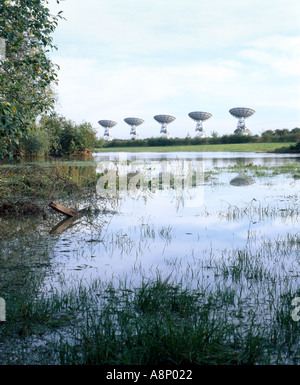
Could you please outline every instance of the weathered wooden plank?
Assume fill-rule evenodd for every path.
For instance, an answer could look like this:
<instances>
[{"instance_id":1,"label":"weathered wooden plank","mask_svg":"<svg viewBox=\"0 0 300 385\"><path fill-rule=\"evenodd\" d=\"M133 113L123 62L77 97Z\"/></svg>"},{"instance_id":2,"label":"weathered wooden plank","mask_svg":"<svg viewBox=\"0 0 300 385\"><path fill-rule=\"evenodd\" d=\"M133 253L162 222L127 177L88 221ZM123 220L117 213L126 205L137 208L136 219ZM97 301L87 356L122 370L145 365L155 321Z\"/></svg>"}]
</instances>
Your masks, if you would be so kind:
<instances>
[{"instance_id":1,"label":"weathered wooden plank","mask_svg":"<svg viewBox=\"0 0 300 385\"><path fill-rule=\"evenodd\" d=\"M79 212L75 210L69 208L59 203L55 202L51 202L48 206L55 210L69 217L73 217L79 215Z\"/></svg>"}]
</instances>

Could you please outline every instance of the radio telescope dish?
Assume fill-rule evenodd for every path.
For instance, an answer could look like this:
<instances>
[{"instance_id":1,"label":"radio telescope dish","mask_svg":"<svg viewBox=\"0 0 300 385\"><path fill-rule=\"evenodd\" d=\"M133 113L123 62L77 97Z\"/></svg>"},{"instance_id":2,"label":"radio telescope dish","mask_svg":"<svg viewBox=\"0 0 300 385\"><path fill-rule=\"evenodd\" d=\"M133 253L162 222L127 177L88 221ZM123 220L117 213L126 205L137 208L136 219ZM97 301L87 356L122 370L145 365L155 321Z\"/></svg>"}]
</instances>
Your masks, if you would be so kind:
<instances>
[{"instance_id":1,"label":"radio telescope dish","mask_svg":"<svg viewBox=\"0 0 300 385\"><path fill-rule=\"evenodd\" d=\"M203 121L207 120L213 115L211 114L206 112L196 111L195 112L191 112L188 114L190 118L197 122L196 129L195 128L196 134L196 136L202 137L206 134L205 133L203 126Z\"/></svg>"},{"instance_id":2,"label":"radio telescope dish","mask_svg":"<svg viewBox=\"0 0 300 385\"><path fill-rule=\"evenodd\" d=\"M172 116L168 115L157 115L153 117L156 121L162 125L160 133L162 134L162 138L163 137L169 138L169 133L167 129L167 125L174 121L176 118Z\"/></svg>"},{"instance_id":3,"label":"radio telescope dish","mask_svg":"<svg viewBox=\"0 0 300 385\"><path fill-rule=\"evenodd\" d=\"M131 126L131 132L130 130L131 139L138 139L138 135L136 127L140 125L144 122L144 120L139 118L129 117L130 118L125 118L124 120L127 124Z\"/></svg>"},{"instance_id":4,"label":"radio telescope dish","mask_svg":"<svg viewBox=\"0 0 300 385\"><path fill-rule=\"evenodd\" d=\"M108 141L112 140L113 139L110 132L110 128L114 127L117 123L117 122L110 120L99 120L98 122L101 126L105 128L104 135L104 139Z\"/></svg>"},{"instance_id":5,"label":"radio telescope dish","mask_svg":"<svg viewBox=\"0 0 300 385\"><path fill-rule=\"evenodd\" d=\"M237 129L233 132L236 134L241 133L239 134L246 135L251 135L251 131L247 128L245 123L245 119L250 117L251 116L255 113L255 110L248 108L243 107L239 107L237 108L233 108L229 110L229 113L233 116L238 119Z\"/></svg>"}]
</instances>

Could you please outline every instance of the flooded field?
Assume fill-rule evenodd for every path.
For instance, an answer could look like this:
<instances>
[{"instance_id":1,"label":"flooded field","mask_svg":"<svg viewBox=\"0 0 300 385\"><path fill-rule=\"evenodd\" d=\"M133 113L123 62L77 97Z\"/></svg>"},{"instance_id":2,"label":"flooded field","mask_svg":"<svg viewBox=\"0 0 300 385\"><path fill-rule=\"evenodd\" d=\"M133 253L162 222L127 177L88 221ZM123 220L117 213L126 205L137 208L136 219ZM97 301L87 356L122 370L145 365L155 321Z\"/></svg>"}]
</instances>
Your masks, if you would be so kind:
<instances>
[{"instance_id":1,"label":"flooded field","mask_svg":"<svg viewBox=\"0 0 300 385\"><path fill-rule=\"evenodd\" d=\"M244 363L246 353L256 357L252 363L300 363L300 329L295 306L300 295L300 158L296 156L246 153L107 153L95 155L93 162L79 162L78 167L93 167L98 177L97 194L90 200L76 202L76 208L83 210L84 215L60 232L52 231L65 216L47 210L47 220L40 215L33 217L0 217L1 237L0 264L1 269L0 296L5 299L7 319L20 319L17 326L7 322L0 325L4 337L0 341L0 363L59 363L105 362L102 356L94 361L86 358L96 339L95 335L84 342L83 331L76 327L89 311L103 306L102 300L112 301L111 290L125 296L116 308L135 301L136 290L157 282L198 295L197 310L192 310L195 317L206 307L210 309L205 322L217 319L237 328L239 336L227 330L230 349L238 363ZM113 335L124 336L120 324ZM25 323L19 312L29 314ZM214 329L213 336L221 329L220 325ZM260 355L255 353L259 345L261 349ZM131 335L139 335L135 329ZM20 305L17 298L23 298ZM243 343L238 339L246 337Z\"/></svg>"},{"instance_id":2,"label":"flooded field","mask_svg":"<svg viewBox=\"0 0 300 385\"><path fill-rule=\"evenodd\" d=\"M231 167L249 160L242 158L224 159L220 158L211 159L200 159L200 171L198 186L182 189L176 195L168 182L153 191L140 192L138 188L134 191L127 189L120 191L116 199L106 205L107 214L96 217L88 224L83 220L62 235L58 236L55 248L55 262L64 266L66 274L79 279L96 276L107 279L123 277L133 282L141 277L149 278L159 270L168 276L171 271L181 279L187 267L200 264L208 265L207 258L222 259L234 249L246 249L254 253L259 251L263 245L279 246L285 240L299 236L299 192L300 180L294 179L292 174L267 175L254 177L251 171L245 172L254 179L255 184L243 186L234 186L229 183L240 172ZM148 158L134 156L135 167L152 169L163 162L174 173L174 158ZM274 159L267 158L262 160L258 157L249 161L254 164L273 165ZM179 165L194 167L193 158L182 158ZM269 259L261 258L261 263L271 264ZM118 157L112 157L111 162L119 161ZM289 262L285 257L286 268ZM284 157L279 160L284 164ZM191 282L188 276L186 282Z\"/></svg>"}]
</instances>

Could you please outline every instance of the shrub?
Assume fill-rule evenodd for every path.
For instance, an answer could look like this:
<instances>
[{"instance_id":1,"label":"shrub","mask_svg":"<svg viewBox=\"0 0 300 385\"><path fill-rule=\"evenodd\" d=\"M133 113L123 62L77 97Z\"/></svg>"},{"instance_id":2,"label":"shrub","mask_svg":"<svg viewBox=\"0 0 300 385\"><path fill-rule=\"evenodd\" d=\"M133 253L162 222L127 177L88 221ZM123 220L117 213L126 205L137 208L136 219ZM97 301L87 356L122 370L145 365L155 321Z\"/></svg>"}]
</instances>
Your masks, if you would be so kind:
<instances>
[{"instance_id":1,"label":"shrub","mask_svg":"<svg viewBox=\"0 0 300 385\"><path fill-rule=\"evenodd\" d=\"M80 124L77 124L72 121L55 114L51 116L43 116L40 121L39 126L48 133L50 141L50 148L49 153L54 156L69 155L77 153L84 152L88 150L92 151L97 143L96 132L90 123L84 122Z\"/></svg>"},{"instance_id":2,"label":"shrub","mask_svg":"<svg viewBox=\"0 0 300 385\"><path fill-rule=\"evenodd\" d=\"M49 153L50 147L50 140L49 136L47 132L41 129L37 129L35 130L31 130L26 136L21 139L20 144L20 148L23 153L24 151L26 155L32 155L43 156Z\"/></svg>"}]
</instances>

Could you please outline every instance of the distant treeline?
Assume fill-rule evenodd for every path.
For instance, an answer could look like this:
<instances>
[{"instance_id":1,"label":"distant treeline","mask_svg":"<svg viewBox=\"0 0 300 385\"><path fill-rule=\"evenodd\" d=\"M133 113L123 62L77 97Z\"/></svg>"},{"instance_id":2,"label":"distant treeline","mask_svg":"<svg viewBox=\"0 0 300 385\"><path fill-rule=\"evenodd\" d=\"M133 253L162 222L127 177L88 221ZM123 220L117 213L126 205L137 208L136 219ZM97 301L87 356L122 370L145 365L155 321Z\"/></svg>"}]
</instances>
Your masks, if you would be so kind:
<instances>
[{"instance_id":1,"label":"distant treeline","mask_svg":"<svg viewBox=\"0 0 300 385\"><path fill-rule=\"evenodd\" d=\"M200 137L193 138L189 137L183 138L171 138L155 137L143 139L128 139L130 140L115 139L111 141L105 141L102 139L98 140L96 144L96 148L126 147L148 147L165 146L196 145L219 144L248 143L284 142L296 142L300 141L300 128L295 128L291 130L285 129L268 130L259 135L249 135L233 134L220 136L215 132L212 133L211 137L199 138Z\"/></svg>"},{"instance_id":2,"label":"distant treeline","mask_svg":"<svg viewBox=\"0 0 300 385\"><path fill-rule=\"evenodd\" d=\"M148 147L201 145L214 144L253 143L278 142L292 142L298 144L292 148L288 147L280 151L293 152L300 152L300 128L295 128L291 130L286 129L268 130L259 135L255 135L247 136L239 134L224 135L220 136L217 132L213 132L210 137L201 138L197 137L173 138L154 137L143 139L128 140L116 139L107 142L103 138L97 139L97 130L92 127L91 123L85 122L78 124L64 117L54 114L50 116L45 115L41 117L37 123L29 129L27 133L21 139L18 146L12 146L9 152L9 156L20 155L54 156L59 157L67 155L92 154L95 148L128 147Z\"/></svg>"},{"instance_id":3,"label":"distant treeline","mask_svg":"<svg viewBox=\"0 0 300 385\"><path fill-rule=\"evenodd\" d=\"M295 145L284 147L279 148L274 151L277 153L295 153L299 154L300 152L300 141L298 141Z\"/></svg>"}]
</instances>

